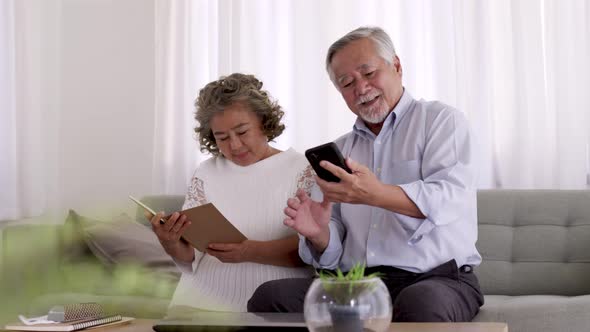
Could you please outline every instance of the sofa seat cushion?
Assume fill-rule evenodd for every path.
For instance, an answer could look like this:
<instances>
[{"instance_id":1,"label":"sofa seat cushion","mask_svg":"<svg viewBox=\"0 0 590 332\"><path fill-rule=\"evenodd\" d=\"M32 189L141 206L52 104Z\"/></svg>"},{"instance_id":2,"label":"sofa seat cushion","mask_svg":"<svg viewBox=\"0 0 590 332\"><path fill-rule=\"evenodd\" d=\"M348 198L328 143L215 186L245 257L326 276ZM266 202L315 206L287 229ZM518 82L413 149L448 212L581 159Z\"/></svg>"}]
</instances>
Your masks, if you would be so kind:
<instances>
[{"instance_id":1,"label":"sofa seat cushion","mask_svg":"<svg viewBox=\"0 0 590 332\"><path fill-rule=\"evenodd\" d=\"M484 304L473 321L478 322L507 322L510 331L527 332L535 332L542 331L546 332L585 331L590 324L590 295L576 296L536 295L518 296L486 295Z\"/></svg>"}]
</instances>

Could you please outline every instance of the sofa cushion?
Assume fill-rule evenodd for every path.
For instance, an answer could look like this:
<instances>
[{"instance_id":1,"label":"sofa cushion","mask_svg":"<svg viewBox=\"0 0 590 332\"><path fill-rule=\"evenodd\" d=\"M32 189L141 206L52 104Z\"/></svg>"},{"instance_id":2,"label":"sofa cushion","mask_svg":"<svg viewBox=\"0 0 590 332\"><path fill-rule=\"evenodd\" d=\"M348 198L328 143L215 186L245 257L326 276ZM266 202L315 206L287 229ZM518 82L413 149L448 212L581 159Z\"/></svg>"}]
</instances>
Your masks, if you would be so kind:
<instances>
[{"instance_id":1,"label":"sofa cushion","mask_svg":"<svg viewBox=\"0 0 590 332\"><path fill-rule=\"evenodd\" d=\"M98 264L102 263L90 249L86 243L83 220L74 210L69 210L69 211L60 233L60 242L61 246L60 265L79 264Z\"/></svg>"},{"instance_id":2,"label":"sofa cushion","mask_svg":"<svg viewBox=\"0 0 590 332\"><path fill-rule=\"evenodd\" d=\"M484 294L507 295L531 295L536 294L559 295L582 295L590 293L590 229L590 191L582 190L479 190L478 195L478 216L479 232L477 247L483 258L482 264L476 270Z\"/></svg>"},{"instance_id":3,"label":"sofa cushion","mask_svg":"<svg viewBox=\"0 0 590 332\"><path fill-rule=\"evenodd\" d=\"M168 215L174 212L181 211L185 196L181 195L152 195L148 196L144 196L140 198L141 202L145 204L149 207L156 212L164 211L166 215ZM136 221L141 224L148 226L150 225L149 220L146 219L144 215L144 209L138 206L136 212Z\"/></svg>"},{"instance_id":4,"label":"sofa cushion","mask_svg":"<svg viewBox=\"0 0 590 332\"><path fill-rule=\"evenodd\" d=\"M91 252L101 261L107 266L111 266L128 263L140 265L162 272L166 272L172 275L180 276L180 272L171 258L163 249L156 236L151 229L132 220L132 218L125 214L120 215L116 217L110 222L101 222L77 215L73 212L79 221L83 226L83 234L87 245Z\"/></svg>"},{"instance_id":5,"label":"sofa cushion","mask_svg":"<svg viewBox=\"0 0 590 332\"><path fill-rule=\"evenodd\" d=\"M78 215L75 211L70 211L69 219L72 219L89 250L93 253L97 260L75 261L71 260L62 265L62 276L67 286L66 290L72 292L82 292L103 295L121 295L148 296L162 298L170 298L177 284L181 274L171 258L165 253L156 237L150 229L135 222L126 215L117 216L110 222L99 221Z\"/></svg>"},{"instance_id":6,"label":"sofa cushion","mask_svg":"<svg viewBox=\"0 0 590 332\"><path fill-rule=\"evenodd\" d=\"M484 304L473 321L476 322L507 322L510 331L527 332L550 331L588 331L588 320L587 315L590 310L590 295L578 296L573 297L549 295L505 296L501 295L486 295Z\"/></svg>"}]
</instances>

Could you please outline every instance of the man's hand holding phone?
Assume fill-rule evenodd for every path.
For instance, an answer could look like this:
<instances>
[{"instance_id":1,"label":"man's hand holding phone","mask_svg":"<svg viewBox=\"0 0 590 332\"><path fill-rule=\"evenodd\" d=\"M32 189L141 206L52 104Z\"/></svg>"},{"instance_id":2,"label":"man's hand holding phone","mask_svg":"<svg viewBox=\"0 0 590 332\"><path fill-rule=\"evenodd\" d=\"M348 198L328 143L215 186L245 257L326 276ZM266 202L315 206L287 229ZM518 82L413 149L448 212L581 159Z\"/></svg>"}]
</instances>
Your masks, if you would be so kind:
<instances>
[{"instance_id":1,"label":"man's hand holding phone","mask_svg":"<svg viewBox=\"0 0 590 332\"><path fill-rule=\"evenodd\" d=\"M334 173L327 170L319 164L323 161L327 161L334 165L339 167L344 171L351 174L351 171L347 165L340 151L335 143L331 142L306 150L305 155L318 177L326 181L333 182L340 182L340 177Z\"/></svg>"},{"instance_id":2,"label":"man's hand holding phone","mask_svg":"<svg viewBox=\"0 0 590 332\"><path fill-rule=\"evenodd\" d=\"M320 179L316 180L324 195L330 202L340 202L356 204L360 204L375 205L383 185L371 171L365 166L355 162L349 158L345 160L335 143L331 142L306 150L305 155Z\"/></svg>"},{"instance_id":3,"label":"man's hand holding phone","mask_svg":"<svg viewBox=\"0 0 590 332\"><path fill-rule=\"evenodd\" d=\"M338 202L356 204L363 204L376 206L380 193L383 188L383 183L365 166L356 162L349 158L345 161L352 174L350 174L341 168L336 166L329 162L322 161L321 166L332 174L340 178L340 182L337 183L325 181L321 179L316 180L325 198L332 202Z\"/></svg>"}]
</instances>

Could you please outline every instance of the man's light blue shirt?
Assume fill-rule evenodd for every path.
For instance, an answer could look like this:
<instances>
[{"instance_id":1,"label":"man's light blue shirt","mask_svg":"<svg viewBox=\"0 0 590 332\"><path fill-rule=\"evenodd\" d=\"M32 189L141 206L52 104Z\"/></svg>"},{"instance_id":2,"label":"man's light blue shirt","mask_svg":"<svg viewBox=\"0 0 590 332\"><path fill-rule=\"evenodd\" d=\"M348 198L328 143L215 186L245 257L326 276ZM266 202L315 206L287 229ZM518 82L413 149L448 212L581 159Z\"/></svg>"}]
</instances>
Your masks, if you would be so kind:
<instances>
[{"instance_id":1,"label":"man's light blue shirt","mask_svg":"<svg viewBox=\"0 0 590 332\"><path fill-rule=\"evenodd\" d=\"M405 90L400 100L386 119L380 132L377 136L368 129L362 120L358 118L351 132L335 140L343 155L368 167L384 184L399 185L427 218L418 219L368 205L337 203L333 205L328 246L320 256L304 238L300 237L299 252L303 261L317 268L349 270L355 263L366 262L367 266L391 266L418 273L428 271L452 259L456 260L458 267L466 264L478 265L482 260L475 246L477 238L477 220L474 160L472 141L467 121L463 114L450 106L434 101L416 100ZM319 189L311 198L321 200Z\"/></svg>"}]
</instances>

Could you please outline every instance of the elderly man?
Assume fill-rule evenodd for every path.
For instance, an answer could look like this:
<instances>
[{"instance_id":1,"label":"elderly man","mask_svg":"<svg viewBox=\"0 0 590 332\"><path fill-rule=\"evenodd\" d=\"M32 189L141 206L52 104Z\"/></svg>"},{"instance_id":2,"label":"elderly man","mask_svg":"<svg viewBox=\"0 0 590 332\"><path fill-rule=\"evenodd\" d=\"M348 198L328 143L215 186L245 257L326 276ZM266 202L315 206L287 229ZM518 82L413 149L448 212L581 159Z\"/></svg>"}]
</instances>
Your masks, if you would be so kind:
<instances>
[{"instance_id":1,"label":"elderly man","mask_svg":"<svg viewBox=\"0 0 590 332\"><path fill-rule=\"evenodd\" d=\"M402 66L389 36L380 28L361 27L345 35L330 47L326 59L326 67L330 78L352 112L358 117L352 131L335 141L344 155L352 174L326 161L320 165L341 179L339 183L316 180L324 196L321 202L315 201L302 192L287 201L285 224L300 233L299 253L302 259L317 268L349 270L356 262L364 262L368 265L367 273L381 272L393 300L393 321L471 321L484 301L473 268L482 261L475 245L477 238L476 198L472 141L466 119L461 112L440 102L414 99L402 85ZM258 312L270 311L289 312L302 312L304 295L312 279L283 279L262 284L249 301L248 310Z\"/></svg>"}]
</instances>

